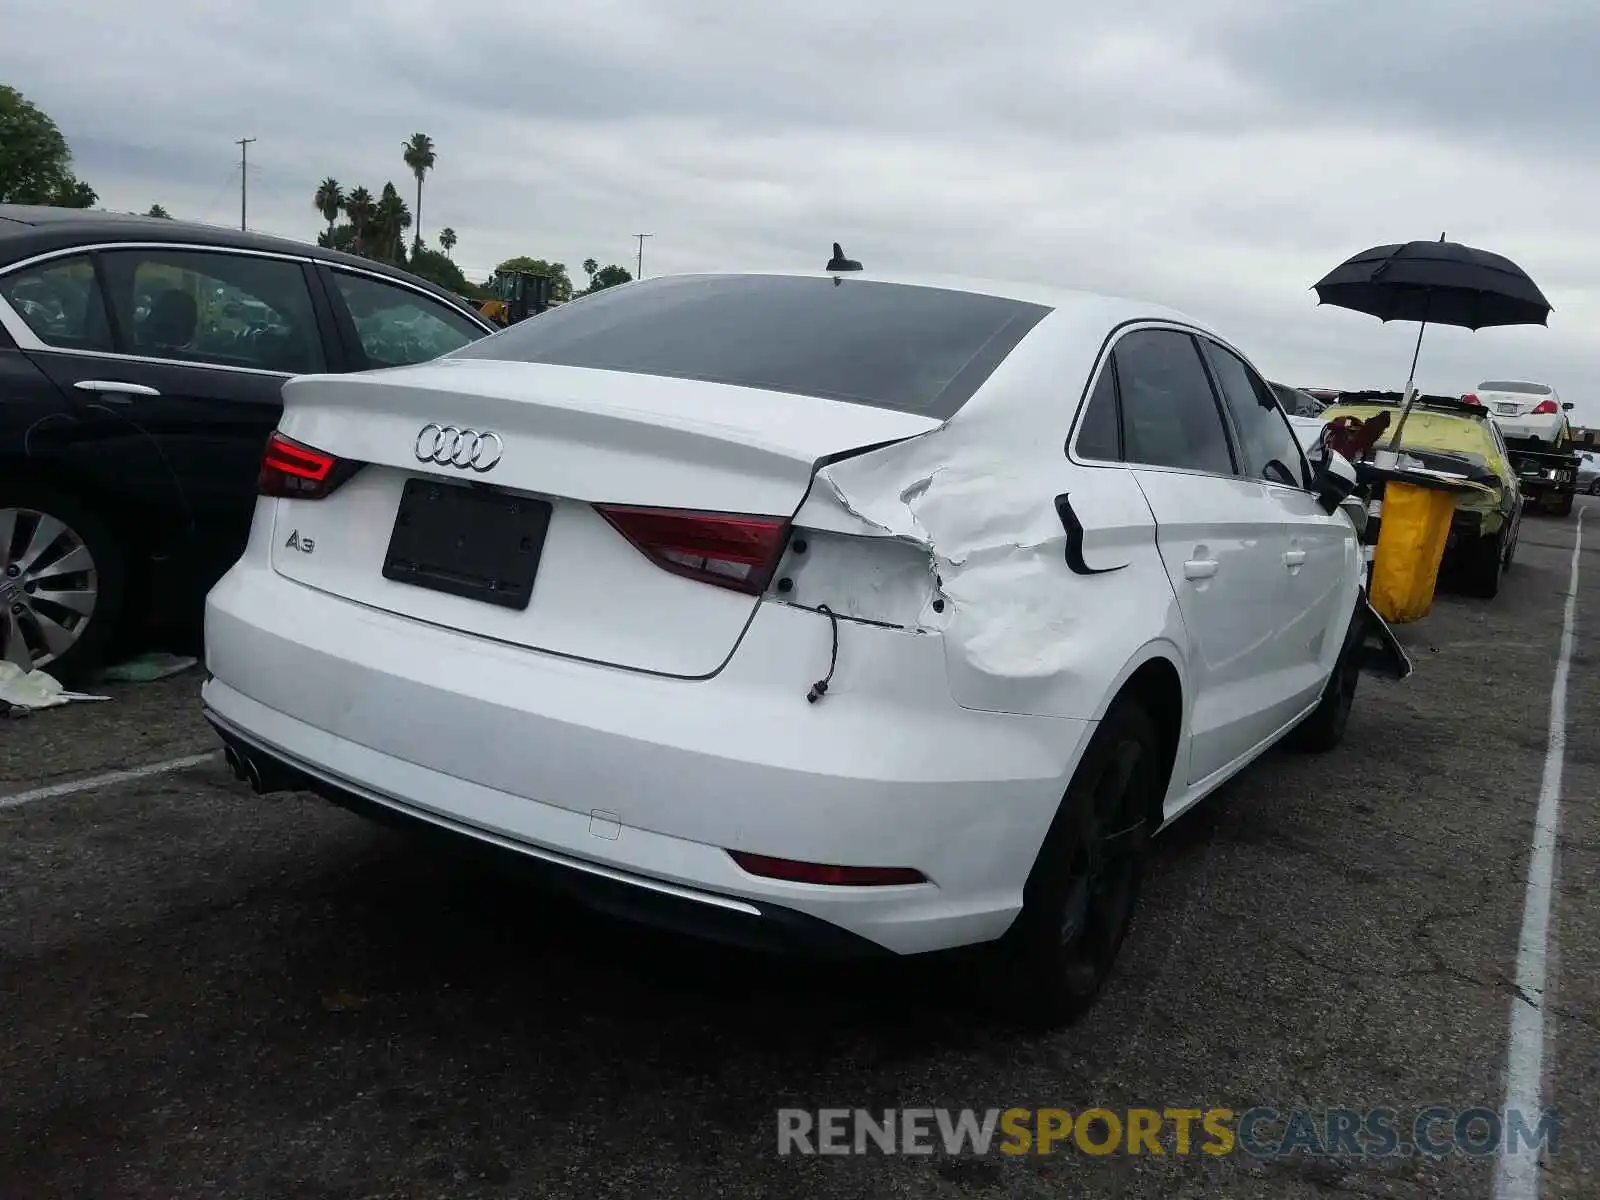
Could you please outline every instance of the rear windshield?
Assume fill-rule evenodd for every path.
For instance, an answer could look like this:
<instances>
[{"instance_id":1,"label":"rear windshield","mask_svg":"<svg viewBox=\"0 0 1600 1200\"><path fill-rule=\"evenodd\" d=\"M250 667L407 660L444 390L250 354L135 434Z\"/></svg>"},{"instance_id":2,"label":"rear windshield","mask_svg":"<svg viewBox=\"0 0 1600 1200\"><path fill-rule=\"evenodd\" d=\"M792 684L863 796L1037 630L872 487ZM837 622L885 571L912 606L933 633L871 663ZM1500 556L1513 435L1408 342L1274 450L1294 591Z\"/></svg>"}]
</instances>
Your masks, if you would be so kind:
<instances>
[{"instance_id":1,"label":"rear windshield","mask_svg":"<svg viewBox=\"0 0 1600 1200\"><path fill-rule=\"evenodd\" d=\"M1479 384L1479 390L1520 393L1543 396L1552 395L1552 389L1548 386L1539 383L1508 381L1488 381Z\"/></svg>"},{"instance_id":2,"label":"rear windshield","mask_svg":"<svg viewBox=\"0 0 1600 1200\"><path fill-rule=\"evenodd\" d=\"M814 396L948 419L974 394L1024 336L1050 311L1048 307L968 292L849 279L751 275L668 277L609 288L538 315L455 352L451 357L519 361L686 379Z\"/></svg>"}]
</instances>

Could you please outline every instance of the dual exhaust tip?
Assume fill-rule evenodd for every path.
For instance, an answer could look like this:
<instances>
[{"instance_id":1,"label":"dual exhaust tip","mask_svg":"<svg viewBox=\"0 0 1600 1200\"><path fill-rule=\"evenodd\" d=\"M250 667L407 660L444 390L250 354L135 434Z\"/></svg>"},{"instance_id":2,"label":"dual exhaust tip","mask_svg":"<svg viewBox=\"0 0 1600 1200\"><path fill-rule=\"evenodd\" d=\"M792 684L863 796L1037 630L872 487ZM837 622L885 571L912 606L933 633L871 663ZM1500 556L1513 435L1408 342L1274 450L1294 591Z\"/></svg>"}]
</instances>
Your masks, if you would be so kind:
<instances>
[{"instance_id":1,"label":"dual exhaust tip","mask_svg":"<svg viewBox=\"0 0 1600 1200\"><path fill-rule=\"evenodd\" d=\"M254 793L260 795L306 790L310 787L310 781L293 770L227 741L224 748L225 760L235 778L249 785Z\"/></svg>"}]
</instances>

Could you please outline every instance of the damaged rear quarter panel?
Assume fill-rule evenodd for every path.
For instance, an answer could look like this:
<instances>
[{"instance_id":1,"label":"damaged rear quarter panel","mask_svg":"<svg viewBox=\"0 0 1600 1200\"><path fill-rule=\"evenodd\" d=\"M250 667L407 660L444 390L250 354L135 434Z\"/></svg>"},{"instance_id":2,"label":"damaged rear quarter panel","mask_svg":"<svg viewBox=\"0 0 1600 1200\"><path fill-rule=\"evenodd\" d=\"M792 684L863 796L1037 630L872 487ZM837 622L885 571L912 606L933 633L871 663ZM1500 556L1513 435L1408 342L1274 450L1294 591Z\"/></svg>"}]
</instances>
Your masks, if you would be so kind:
<instances>
[{"instance_id":1,"label":"damaged rear quarter panel","mask_svg":"<svg viewBox=\"0 0 1600 1200\"><path fill-rule=\"evenodd\" d=\"M890 538L912 552L884 558L902 565L873 574L871 587L896 596L902 614L916 608L915 628L943 640L951 690L956 703L974 710L1094 720L1102 716L1120 683L1150 656L1166 657L1186 679L1184 630L1175 597L1156 547L1153 516L1132 475L1120 467L1089 467L1070 462L1063 451L1078 391L1074 389L1054 412L1030 405L1028 423L1007 428L1018 405L991 405L985 413L962 414L940 430L822 468L795 525L854 532L860 538ZM1121 568L1091 575L1076 574L1066 566L1067 537L1053 501L1064 492L1084 527L1083 556L1090 568Z\"/></svg>"}]
</instances>

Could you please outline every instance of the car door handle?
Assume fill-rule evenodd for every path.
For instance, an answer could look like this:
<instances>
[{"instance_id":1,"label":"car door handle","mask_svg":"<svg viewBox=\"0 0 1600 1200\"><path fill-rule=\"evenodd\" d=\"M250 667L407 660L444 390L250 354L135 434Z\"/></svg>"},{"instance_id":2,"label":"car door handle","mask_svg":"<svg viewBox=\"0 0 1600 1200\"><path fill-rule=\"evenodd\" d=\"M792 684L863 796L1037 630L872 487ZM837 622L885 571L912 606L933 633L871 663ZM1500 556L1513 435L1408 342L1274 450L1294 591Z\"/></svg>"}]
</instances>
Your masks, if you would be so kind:
<instances>
[{"instance_id":1,"label":"car door handle","mask_svg":"<svg viewBox=\"0 0 1600 1200\"><path fill-rule=\"evenodd\" d=\"M161 394L158 389L145 385L118 381L96 380L79 380L73 386L78 390L102 395L128 397L137 396L158 398Z\"/></svg>"},{"instance_id":2,"label":"car door handle","mask_svg":"<svg viewBox=\"0 0 1600 1200\"><path fill-rule=\"evenodd\" d=\"M1292 571L1303 565L1307 557L1306 552L1299 550L1292 550L1284 553L1284 561L1287 567Z\"/></svg>"},{"instance_id":3,"label":"car door handle","mask_svg":"<svg viewBox=\"0 0 1600 1200\"><path fill-rule=\"evenodd\" d=\"M1212 578L1217 572L1219 564L1216 559L1201 559L1197 560L1187 560L1184 564L1185 579L1196 580Z\"/></svg>"}]
</instances>

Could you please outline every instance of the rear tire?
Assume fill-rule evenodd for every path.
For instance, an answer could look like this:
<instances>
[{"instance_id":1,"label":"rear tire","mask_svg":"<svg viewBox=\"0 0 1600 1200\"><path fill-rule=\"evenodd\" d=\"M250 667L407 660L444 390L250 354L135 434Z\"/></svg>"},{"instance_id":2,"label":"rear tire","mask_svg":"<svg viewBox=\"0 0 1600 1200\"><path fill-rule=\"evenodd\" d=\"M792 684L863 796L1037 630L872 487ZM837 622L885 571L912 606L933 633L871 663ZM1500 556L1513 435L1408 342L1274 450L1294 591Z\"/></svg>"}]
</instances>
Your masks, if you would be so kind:
<instances>
[{"instance_id":1,"label":"rear tire","mask_svg":"<svg viewBox=\"0 0 1600 1200\"><path fill-rule=\"evenodd\" d=\"M994 948L999 959L997 1004L1009 1015L1032 1028L1058 1028L1076 1022L1093 1006L1108 978L1131 921L1141 884L1146 845L1171 771L1156 726L1142 705L1127 697L1117 699L1097 728L1077 767L1025 886L1023 908L1010 930Z\"/></svg>"},{"instance_id":2,"label":"rear tire","mask_svg":"<svg viewBox=\"0 0 1600 1200\"><path fill-rule=\"evenodd\" d=\"M1551 511L1558 516L1568 516L1573 512L1574 498L1573 493L1565 493L1556 502Z\"/></svg>"},{"instance_id":3,"label":"rear tire","mask_svg":"<svg viewBox=\"0 0 1600 1200\"><path fill-rule=\"evenodd\" d=\"M27 669L41 669L65 684L80 681L99 667L123 620L127 560L117 540L87 502L51 486L26 479L0 484L0 532L10 532L10 544L0 545L0 589L9 591L4 607L0 607L0 660L9 659ZM55 528L51 521L63 526L45 546L33 544L40 527ZM71 608L52 598L52 591L71 604Z\"/></svg>"},{"instance_id":4,"label":"rear tire","mask_svg":"<svg viewBox=\"0 0 1600 1200\"><path fill-rule=\"evenodd\" d=\"M1337 747L1343 738L1359 681L1361 648L1365 637L1365 621L1363 608L1358 604L1347 630L1345 639L1317 707L1285 739L1285 747L1303 753L1325 753Z\"/></svg>"},{"instance_id":5,"label":"rear tire","mask_svg":"<svg viewBox=\"0 0 1600 1200\"><path fill-rule=\"evenodd\" d=\"M1462 583L1465 593L1476 598L1492 599L1498 594L1506 556L1506 533L1503 528L1498 534L1477 537L1463 547L1460 558Z\"/></svg>"}]
</instances>

